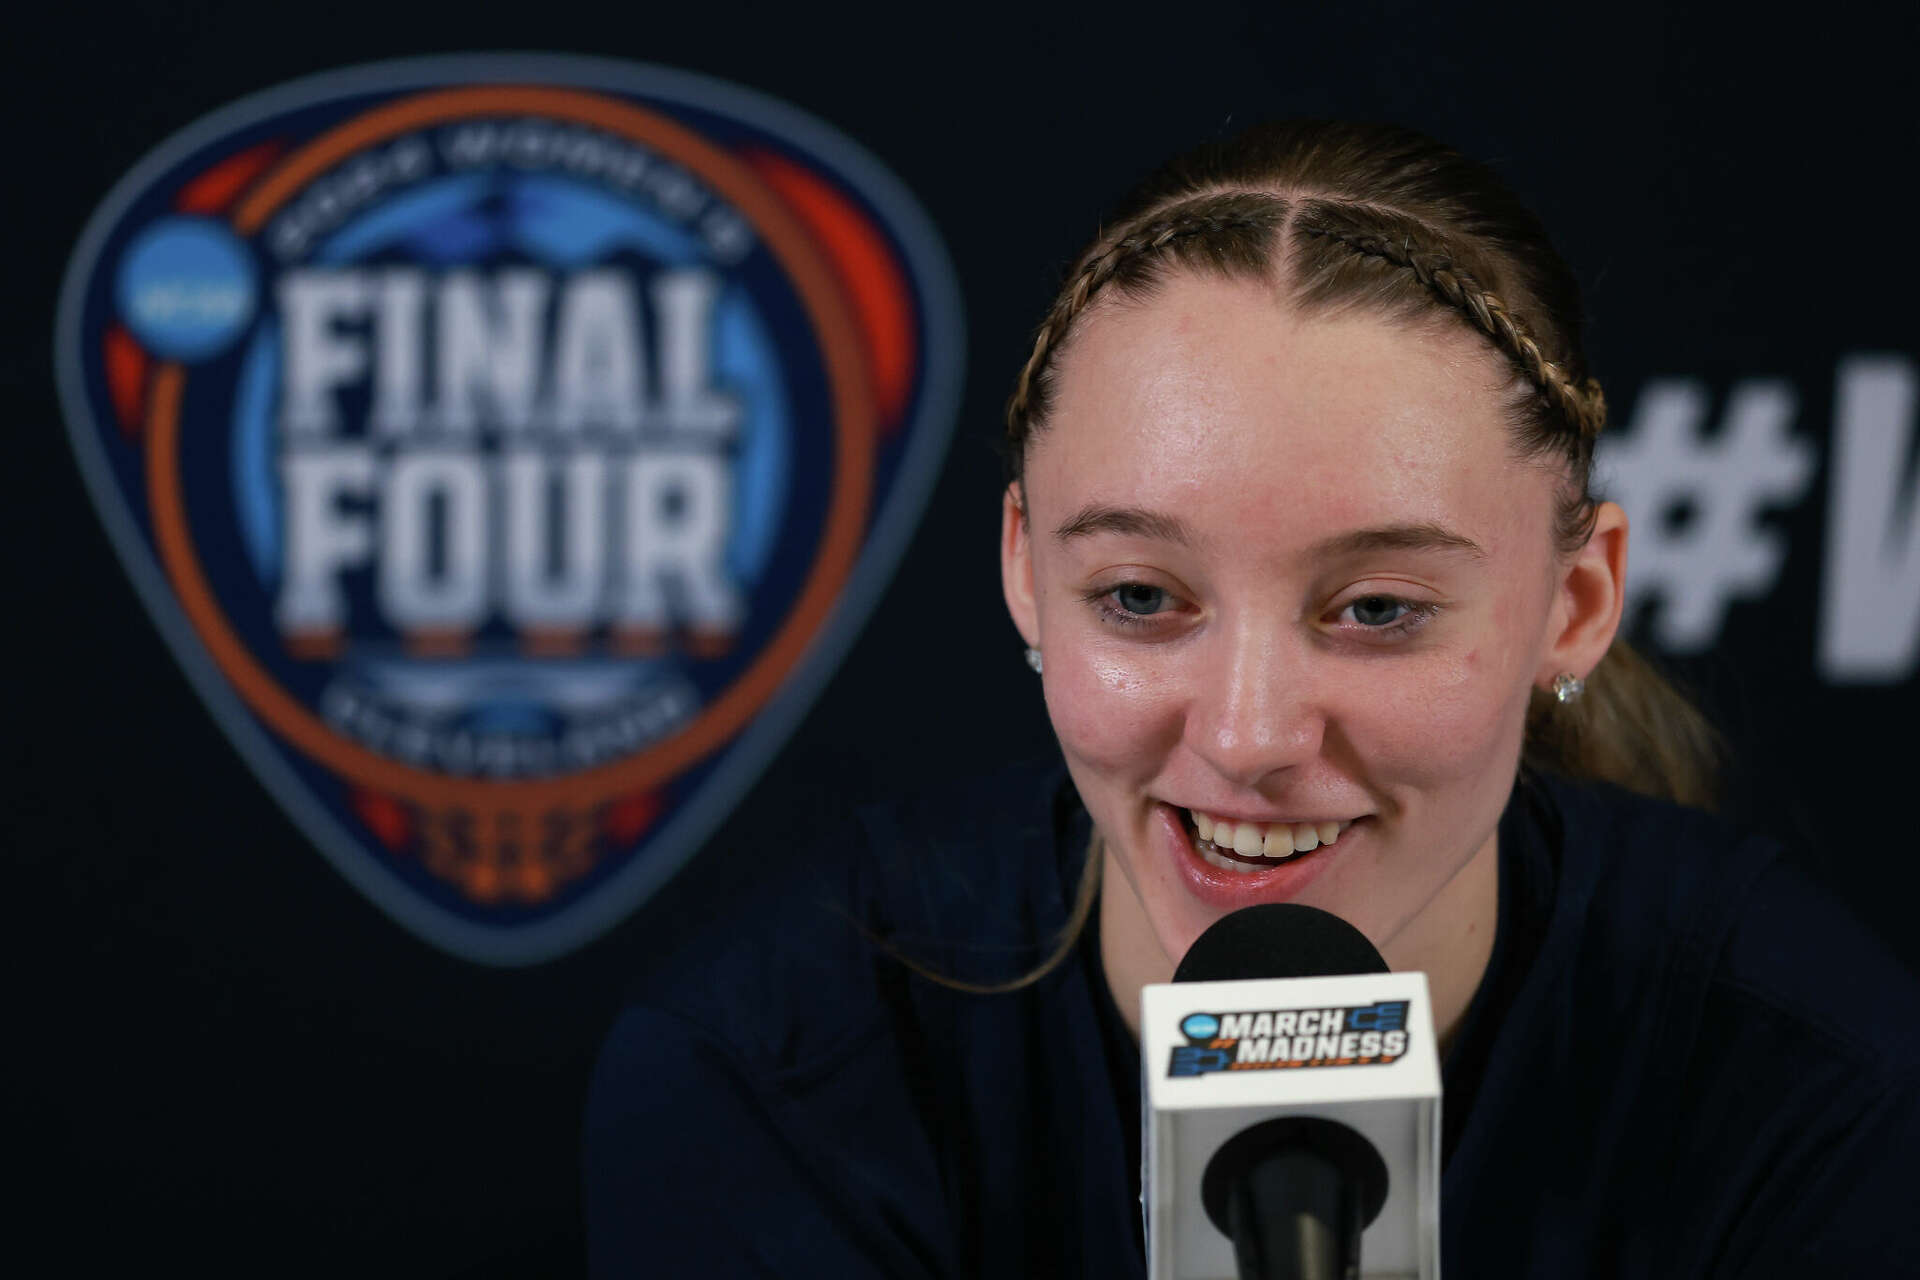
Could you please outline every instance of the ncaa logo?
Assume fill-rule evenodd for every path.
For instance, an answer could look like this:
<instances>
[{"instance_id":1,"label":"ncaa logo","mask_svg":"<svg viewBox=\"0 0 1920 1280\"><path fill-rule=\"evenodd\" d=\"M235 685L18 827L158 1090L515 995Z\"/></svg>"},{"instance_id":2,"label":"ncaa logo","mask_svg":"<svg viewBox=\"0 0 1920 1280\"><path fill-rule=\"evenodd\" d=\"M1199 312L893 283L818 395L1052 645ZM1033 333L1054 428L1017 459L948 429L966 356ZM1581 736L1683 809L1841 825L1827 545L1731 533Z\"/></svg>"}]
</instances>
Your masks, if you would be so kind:
<instances>
[{"instance_id":1,"label":"ncaa logo","mask_svg":"<svg viewBox=\"0 0 1920 1280\"><path fill-rule=\"evenodd\" d=\"M959 389L962 331L955 283L931 223L896 182L849 140L789 108L729 84L657 68L579 58L501 56L388 63L302 81L235 104L168 140L117 186L87 227L69 269L57 319L57 371L69 432L92 497L139 592L186 672L257 774L342 873L396 920L447 951L488 964L529 964L576 948L615 923L685 861L754 779L827 679L892 572L943 459Z\"/></svg>"}]
</instances>

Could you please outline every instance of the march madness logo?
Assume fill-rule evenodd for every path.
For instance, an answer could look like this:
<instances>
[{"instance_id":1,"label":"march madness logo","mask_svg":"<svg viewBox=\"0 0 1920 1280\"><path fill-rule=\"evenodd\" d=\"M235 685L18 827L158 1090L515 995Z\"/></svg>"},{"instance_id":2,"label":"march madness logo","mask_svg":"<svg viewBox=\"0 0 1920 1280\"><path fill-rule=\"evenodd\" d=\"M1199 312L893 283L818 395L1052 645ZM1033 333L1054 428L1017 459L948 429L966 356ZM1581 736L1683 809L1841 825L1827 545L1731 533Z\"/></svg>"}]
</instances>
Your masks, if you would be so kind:
<instances>
[{"instance_id":1,"label":"march madness logo","mask_svg":"<svg viewBox=\"0 0 1920 1280\"><path fill-rule=\"evenodd\" d=\"M1401 1058L1408 1049L1407 1001L1387 1001L1361 1006L1221 1013L1195 1012L1183 1018L1180 1030L1189 1043L1172 1047L1168 1077L1192 1077L1216 1072L1389 1064Z\"/></svg>"},{"instance_id":2,"label":"march madness logo","mask_svg":"<svg viewBox=\"0 0 1920 1280\"><path fill-rule=\"evenodd\" d=\"M114 544L177 657L251 766L342 873L396 919L448 951L488 963L528 963L573 949L620 919L694 851L763 767L831 672L890 575L943 457L957 395L962 341L956 291L937 237L911 198L859 148L817 122L741 88L661 69L567 57L489 57L386 64L295 83L224 110L167 141L112 192L85 231L69 270L57 324L58 376L74 449Z\"/></svg>"}]
</instances>

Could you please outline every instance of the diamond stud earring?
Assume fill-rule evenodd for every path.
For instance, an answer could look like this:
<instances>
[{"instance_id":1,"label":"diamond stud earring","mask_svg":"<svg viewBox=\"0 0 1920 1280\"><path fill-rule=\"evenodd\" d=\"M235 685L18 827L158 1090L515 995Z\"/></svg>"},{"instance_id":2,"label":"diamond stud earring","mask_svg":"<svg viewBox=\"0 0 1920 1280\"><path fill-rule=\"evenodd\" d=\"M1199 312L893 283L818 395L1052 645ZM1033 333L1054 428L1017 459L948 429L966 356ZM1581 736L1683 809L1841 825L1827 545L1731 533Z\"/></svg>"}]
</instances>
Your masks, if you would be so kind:
<instances>
[{"instance_id":1,"label":"diamond stud earring","mask_svg":"<svg viewBox=\"0 0 1920 1280\"><path fill-rule=\"evenodd\" d=\"M1040 650L1030 646L1025 648L1024 653L1026 664L1036 673L1041 673L1043 669L1043 662Z\"/></svg>"},{"instance_id":2,"label":"diamond stud earring","mask_svg":"<svg viewBox=\"0 0 1920 1280\"><path fill-rule=\"evenodd\" d=\"M1571 673L1562 673L1554 678L1552 685L1552 692L1559 703L1564 704L1573 702L1583 694L1585 689L1584 681Z\"/></svg>"}]
</instances>

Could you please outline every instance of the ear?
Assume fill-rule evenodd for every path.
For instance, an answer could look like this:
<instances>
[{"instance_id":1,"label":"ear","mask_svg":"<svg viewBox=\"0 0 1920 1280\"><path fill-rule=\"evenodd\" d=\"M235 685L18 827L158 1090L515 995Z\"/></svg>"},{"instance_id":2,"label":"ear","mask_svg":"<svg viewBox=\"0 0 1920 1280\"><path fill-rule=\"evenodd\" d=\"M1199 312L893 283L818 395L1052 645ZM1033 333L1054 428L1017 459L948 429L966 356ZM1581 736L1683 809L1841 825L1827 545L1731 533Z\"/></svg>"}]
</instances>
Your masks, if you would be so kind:
<instances>
[{"instance_id":1,"label":"ear","mask_svg":"<svg viewBox=\"0 0 1920 1280\"><path fill-rule=\"evenodd\" d=\"M1014 624L1028 646L1036 646L1040 643L1031 549L1031 535L1019 484L1008 485L1003 498L1002 526L1000 544L1003 593Z\"/></svg>"},{"instance_id":2,"label":"ear","mask_svg":"<svg viewBox=\"0 0 1920 1280\"><path fill-rule=\"evenodd\" d=\"M1562 573L1549 623L1548 647L1533 682L1537 688L1548 689L1557 675L1568 672L1584 680L1605 654L1620 625L1624 603L1628 524L1624 510L1611 501L1599 505L1591 537Z\"/></svg>"}]
</instances>

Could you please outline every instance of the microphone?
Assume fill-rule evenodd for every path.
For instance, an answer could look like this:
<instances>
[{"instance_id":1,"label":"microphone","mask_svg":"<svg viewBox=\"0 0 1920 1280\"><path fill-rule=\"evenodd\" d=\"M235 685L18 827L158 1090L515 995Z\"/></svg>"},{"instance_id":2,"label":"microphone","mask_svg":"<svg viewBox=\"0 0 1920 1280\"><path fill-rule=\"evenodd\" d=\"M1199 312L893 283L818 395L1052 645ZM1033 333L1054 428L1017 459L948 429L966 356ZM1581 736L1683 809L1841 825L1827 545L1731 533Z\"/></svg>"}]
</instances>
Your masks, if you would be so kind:
<instances>
[{"instance_id":1,"label":"microphone","mask_svg":"<svg viewBox=\"0 0 1920 1280\"><path fill-rule=\"evenodd\" d=\"M1364 935L1336 915L1298 904L1262 904L1229 914L1206 931L1183 958L1172 984L1149 985L1141 994L1145 1125L1143 1187L1150 1280L1359 1280L1363 1277L1438 1277L1440 1071L1424 974L1392 973Z\"/></svg>"}]
</instances>

